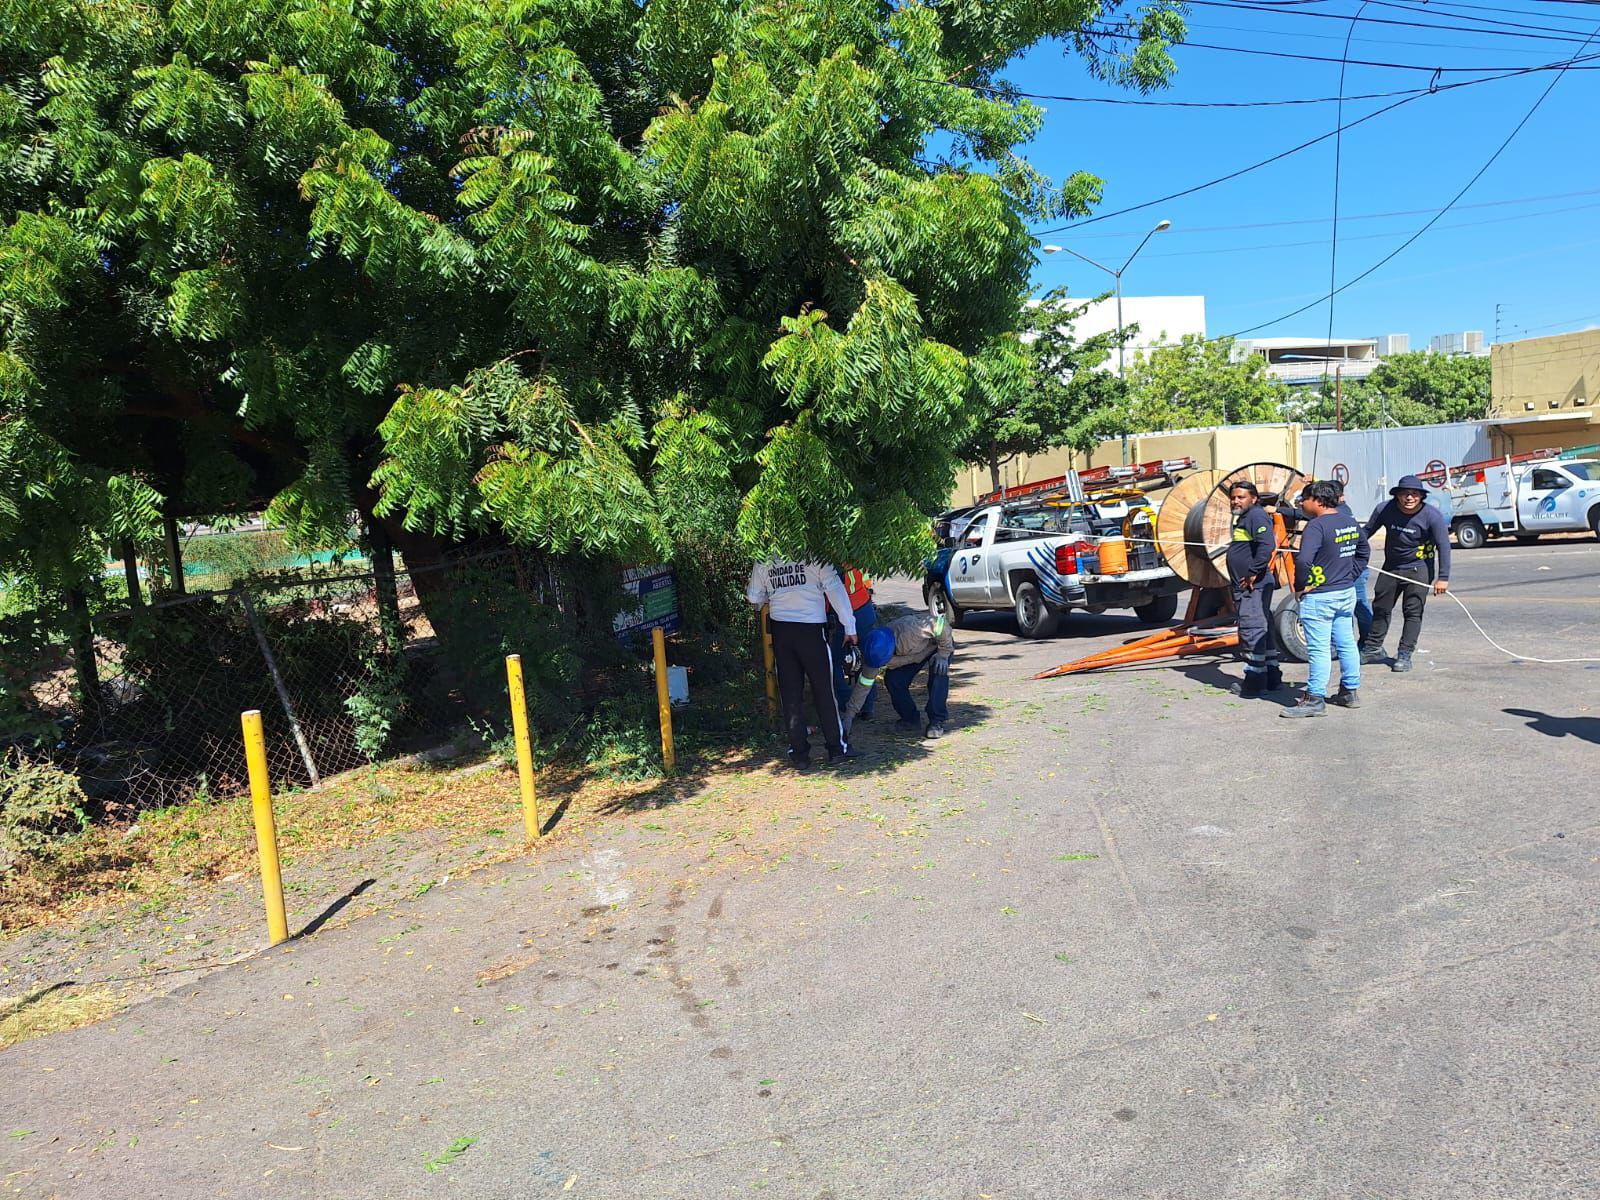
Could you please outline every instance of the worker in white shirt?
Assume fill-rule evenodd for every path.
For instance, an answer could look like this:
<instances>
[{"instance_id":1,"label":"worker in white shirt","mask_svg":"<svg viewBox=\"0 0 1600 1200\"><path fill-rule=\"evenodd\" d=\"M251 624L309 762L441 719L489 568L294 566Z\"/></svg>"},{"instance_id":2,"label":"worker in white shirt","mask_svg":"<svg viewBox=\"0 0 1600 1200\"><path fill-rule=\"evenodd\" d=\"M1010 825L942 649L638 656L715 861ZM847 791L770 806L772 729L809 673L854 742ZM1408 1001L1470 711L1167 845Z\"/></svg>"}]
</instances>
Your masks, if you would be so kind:
<instances>
[{"instance_id":1,"label":"worker in white shirt","mask_svg":"<svg viewBox=\"0 0 1600 1200\"><path fill-rule=\"evenodd\" d=\"M818 715L818 728L826 740L829 764L847 761L855 757L848 747L834 690L833 655L823 629L830 604L844 630L844 645L854 645L858 639L851 600L835 567L829 565L775 558L753 567L746 595L752 606L767 605L782 706L789 737L788 760L792 767L803 771L809 766L810 744L804 710L805 685L808 679Z\"/></svg>"}]
</instances>

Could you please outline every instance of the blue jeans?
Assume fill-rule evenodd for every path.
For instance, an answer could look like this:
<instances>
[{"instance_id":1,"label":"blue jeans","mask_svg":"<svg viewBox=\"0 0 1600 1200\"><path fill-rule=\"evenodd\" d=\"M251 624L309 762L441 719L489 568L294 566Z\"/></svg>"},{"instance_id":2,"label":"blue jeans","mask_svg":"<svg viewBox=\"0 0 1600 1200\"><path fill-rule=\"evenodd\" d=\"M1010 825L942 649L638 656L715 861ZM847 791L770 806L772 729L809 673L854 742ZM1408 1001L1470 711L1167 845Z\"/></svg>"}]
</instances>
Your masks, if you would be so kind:
<instances>
[{"instance_id":1,"label":"blue jeans","mask_svg":"<svg viewBox=\"0 0 1600 1200\"><path fill-rule=\"evenodd\" d=\"M1354 588L1356 601L1355 610L1359 641L1365 642L1373 621L1373 610L1369 590L1370 569L1364 569L1355 582Z\"/></svg>"},{"instance_id":2,"label":"blue jeans","mask_svg":"<svg viewBox=\"0 0 1600 1200\"><path fill-rule=\"evenodd\" d=\"M844 632L841 624L834 622L831 627L834 657L834 685L841 713L848 703L854 683L846 677L843 666ZM854 611L858 643L864 647L867 634L878 624L878 618L874 603L870 600ZM857 718L870 718L874 710L878 689L874 687L868 695Z\"/></svg>"},{"instance_id":3,"label":"blue jeans","mask_svg":"<svg viewBox=\"0 0 1600 1200\"><path fill-rule=\"evenodd\" d=\"M920 725L919 713L910 693L910 687L924 667L929 669L927 715L929 723L941 725L948 721L947 701L949 690L949 677L948 662L941 663L936 653L921 661L892 668L883 674L882 681L888 692L893 707L902 721Z\"/></svg>"},{"instance_id":4,"label":"blue jeans","mask_svg":"<svg viewBox=\"0 0 1600 1200\"><path fill-rule=\"evenodd\" d=\"M1299 619L1306 644L1309 669L1307 692L1309 696L1324 697L1328 696L1332 651L1337 651L1340 667L1342 689L1356 690L1360 682L1360 655L1351 619L1356 610L1356 588L1348 587L1329 593L1309 592L1300 600Z\"/></svg>"}]
</instances>

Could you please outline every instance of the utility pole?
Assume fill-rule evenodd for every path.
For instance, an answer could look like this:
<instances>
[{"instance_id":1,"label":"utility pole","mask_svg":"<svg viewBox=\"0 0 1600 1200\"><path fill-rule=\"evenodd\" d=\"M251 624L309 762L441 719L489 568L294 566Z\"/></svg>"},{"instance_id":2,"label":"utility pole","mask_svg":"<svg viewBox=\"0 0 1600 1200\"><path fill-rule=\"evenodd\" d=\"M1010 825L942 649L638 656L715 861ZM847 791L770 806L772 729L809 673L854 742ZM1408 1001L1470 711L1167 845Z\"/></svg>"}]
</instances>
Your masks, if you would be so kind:
<instances>
[{"instance_id":1,"label":"utility pole","mask_svg":"<svg viewBox=\"0 0 1600 1200\"><path fill-rule=\"evenodd\" d=\"M1342 364L1336 367L1335 377L1336 381L1336 400L1335 423L1336 432L1342 432Z\"/></svg>"},{"instance_id":2,"label":"utility pole","mask_svg":"<svg viewBox=\"0 0 1600 1200\"><path fill-rule=\"evenodd\" d=\"M1495 309L1495 315L1494 338L1495 343L1499 343L1501 339L1501 320L1503 304L1496 302Z\"/></svg>"}]
</instances>

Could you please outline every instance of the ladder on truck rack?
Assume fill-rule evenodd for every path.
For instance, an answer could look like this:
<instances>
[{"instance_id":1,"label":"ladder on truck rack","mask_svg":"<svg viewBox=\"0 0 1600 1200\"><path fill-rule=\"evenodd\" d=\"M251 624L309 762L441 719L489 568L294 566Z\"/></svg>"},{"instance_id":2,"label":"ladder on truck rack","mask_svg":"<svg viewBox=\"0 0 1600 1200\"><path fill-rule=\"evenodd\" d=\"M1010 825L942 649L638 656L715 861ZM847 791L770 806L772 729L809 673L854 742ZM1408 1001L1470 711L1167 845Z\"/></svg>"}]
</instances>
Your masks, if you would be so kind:
<instances>
[{"instance_id":1,"label":"ladder on truck rack","mask_svg":"<svg viewBox=\"0 0 1600 1200\"><path fill-rule=\"evenodd\" d=\"M1164 479L1172 481L1176 472L1192 470L1196 464L1191 456L1173 459L1154 460L1144 463L1101 467L1069 472L1063 475L1011 488L1002 487L974 501L974 507L1023 499L1041 499L1064 492L1070 500L1084 500L1089 492L1111 489L1127 488Z\"/></svg>"},{"instance_id":2,"label":"ladder on truck rack","mask_svg":"<svg viewBox=\"0 0 1600 1200\"><path fill-rule=\"evenodd\" d=\"M1600 455L1600 443L1567 449L1551 448L1535 450L1466 463L1446 468L1435 468L1417 473L1420 479L1434 486L1444 486L1467 475L1474 475L1481 483L1483 473L1487 470L1499 467L1507 467L1536 461L1557 460L1564 461Z\"/></svg>"}]
</instances>

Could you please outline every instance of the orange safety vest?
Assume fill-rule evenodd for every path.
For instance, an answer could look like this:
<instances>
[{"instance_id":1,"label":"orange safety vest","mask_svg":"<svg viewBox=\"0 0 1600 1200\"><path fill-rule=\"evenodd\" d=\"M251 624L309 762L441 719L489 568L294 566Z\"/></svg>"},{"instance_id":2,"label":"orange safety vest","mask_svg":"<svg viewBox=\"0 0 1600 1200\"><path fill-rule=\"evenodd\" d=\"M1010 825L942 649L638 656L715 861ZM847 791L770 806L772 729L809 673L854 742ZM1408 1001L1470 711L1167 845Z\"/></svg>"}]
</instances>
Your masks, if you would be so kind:
<instances>
[{"instance_id":1,"label":"orange safety vest","mask_svg":"<svg viewBox=\"0 0 1600 1200\"><path fill-rule=\"evenodd\" d=\"M857 610L872 600L872 579L864 572L855 568L846 568L842 574L844 585L848 593L853 610Z\"/></svg>"}]
</instances>

